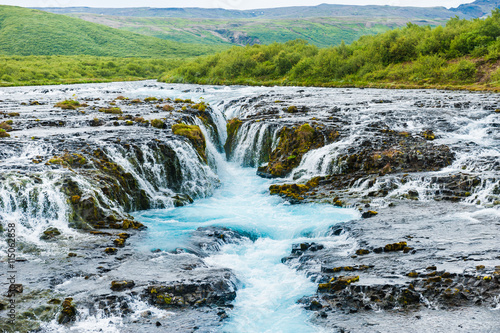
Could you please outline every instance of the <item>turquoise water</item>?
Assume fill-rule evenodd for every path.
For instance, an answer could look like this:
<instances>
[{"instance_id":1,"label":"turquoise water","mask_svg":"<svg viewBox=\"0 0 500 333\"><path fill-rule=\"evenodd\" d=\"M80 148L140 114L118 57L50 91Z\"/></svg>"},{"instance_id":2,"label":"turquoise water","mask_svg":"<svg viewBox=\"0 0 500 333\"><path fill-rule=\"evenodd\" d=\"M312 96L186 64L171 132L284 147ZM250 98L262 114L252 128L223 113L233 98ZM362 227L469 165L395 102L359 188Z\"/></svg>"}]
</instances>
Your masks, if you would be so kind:
<instances>
[{"instance_id":1,"label":"turquoise water","mask_svg":"<svg viewBox=\"0 0 500 333\"><path fill-rule=\"evenodd\" d=\"M223 246L221 251L205 259L208 265L232 268L240 282L234 307L224 328L225 332L315 332L319 329L309 324L309 314L296 304L297 300L304 296L314 294L318 285L313 283L300 272L281 263L281 258L290 254L292 244L305 241L315 241L333 247L337 244L349 242L344 238L325 238L329 227L357 217L358 213L354 210L337 208L330 205L313 204L291 205L279 197L269 195L269 186L273 182L256 176L255 169L243 168L235 164L225 162L219 170L222 185L210 198L196 200L194 204L188 206L165 210L152 210L138 213L134 216L148 227L146 239L140 242L145 250L159 249L169 251L187 246L191 232L199 227L220 226L249 233L257 240Z\"/></svg>"}]
</instances>

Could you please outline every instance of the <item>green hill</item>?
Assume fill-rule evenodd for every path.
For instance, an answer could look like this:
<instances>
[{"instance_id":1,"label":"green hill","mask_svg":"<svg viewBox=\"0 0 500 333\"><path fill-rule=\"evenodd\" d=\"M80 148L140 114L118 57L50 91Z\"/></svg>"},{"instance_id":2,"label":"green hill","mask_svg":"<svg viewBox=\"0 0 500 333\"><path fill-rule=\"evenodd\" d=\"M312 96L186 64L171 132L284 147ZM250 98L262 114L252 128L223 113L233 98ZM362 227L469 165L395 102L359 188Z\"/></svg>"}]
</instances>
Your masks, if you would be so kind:
<instances>
[{"instance_id":1,"label":"green hill","mask_svg":"<svg viewBox=\"0 0 500 333\"><path fill-rule=\"evenodd\" d=\"M301 85L326 86L392 86L425 87L448 86L469 88L474 86L494 90L500 90L500 9L495 9L490 16L485 19L462 20L458 18L451 18L444 27L423 27L410 23L405 27L373 36L364 36L350 45L342 44L335 47L320 49L303 41L290 41L284 44L276 43L267 46L259 45L232 48L219 54L208 56L183 65L171 71L164 76L163 81L210 84Z\"/></svg>"},{"instance_id":2,"label":"green hill","mask_svg":"<svg viewBox=\"0 0 500 333\"><path fill-rule=\"evenodd\" d=\"M303 39L319 47L327 47L340 44L342 40L349 43L364 35L375 34L396 28L405 26L408 20L404 18L336 17L322 18L318 17L294 19L209 19L115 16L109 16L93 14L67 14L90 22L102 24L119 29L178 42L189 43L201 43L211 45L237 45L270 44L274 42L284 42L297 39ZM411 21L420 25L431 25L435 26L446 23L444 19L429 20L421 19L416 19Z\"/></svg>"},{"instance_id":3,"label":"green hill","mask_svg":"<svg viewBox=\"0 0 500 333\"><path fill-rule=\"evenodd\" d=\"M120 30L74 18L27 8L8 6L0 6L0 55L83 55L116 57L171 58L183 58L213 53L217 50L221 50L220 46L194 45L182 44Z\"/></svg>"}]
</instances>

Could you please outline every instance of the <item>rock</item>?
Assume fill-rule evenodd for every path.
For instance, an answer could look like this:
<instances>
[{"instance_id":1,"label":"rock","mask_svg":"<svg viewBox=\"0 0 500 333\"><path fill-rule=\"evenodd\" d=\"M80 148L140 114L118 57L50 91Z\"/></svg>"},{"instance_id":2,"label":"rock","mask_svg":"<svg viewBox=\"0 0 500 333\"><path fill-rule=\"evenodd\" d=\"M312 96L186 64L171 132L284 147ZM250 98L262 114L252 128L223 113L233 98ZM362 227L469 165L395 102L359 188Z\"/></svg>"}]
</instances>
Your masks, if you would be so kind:
<instances>
[{"instance_id":1,"label":"rock","mask_svg":"<svg viewBox=\"0 0 500 333\"><path fill-rule=\"evenodd\" d=\"M67 298L63 301L62 305L62 309L58 317L57 322L60 324L65 324L76 320L76 317L77 311L72 298Z\"/></svg>"},{"instance_id":2,"label":"rock","mask_svg":"<svg viewBox=\"0 0 500 333\"><path fill-rule=\"evenodd\" d=\"M328 291L332 290L337 291L341 290L345 288L352 283L359 281L359 276L341 276L337 278L332 278L331 282L320 284L319 285L317 290L322 291L326 290Z\"/></svg>"},{"instance_id":3,"label":"rock","mask_svg":"<svg viewBox=\"0 0 500 333\"><path fill-rule=\"evenodd\" d=\"M51 240L55 238L60 235L61 235L61 233L57 228L53 227L48 227L50 228L46 229L40 237L40 239L45 240Z\"/></svg>"},{"instance_id":4,"label":"rock","mask_svg":"<svg viewBox=\"0 0 500 333\"><path fill-rule=\"evenodd\" d=\"M22 284L10 284L9 287L9 292L11 293L18 294L23 293L23 289L24 289Z\"/></svg>"},{"instance_id":5,"label":"rock","mask_svg":"<svg viewBox=\"0 0 500 333\"><path fill-rule=\"evenodd\" d=\"M229 160L232 155L232 152L236 143L236 139L238 131L242 124L241 120L237 118L233 118L233 119L228 120L226 127L227 127L227 139L225 144L224 145L225 152L228 159Z\"/></svg>"},{"instance_id":6,"label":"rock","mask_svg":"<svg viewBox=\"0 0 500 333\"><path fill-rule=\"evenodd\" d=\"M235 285L229 279L223 279L216 279L212 281L200 282L186 282L170 285L150 285L141 296L150 303L162 308L197 306L210 306L214 305L221 306L228 306L230 302L236 298Z\"/></svg>"},{"instance_id":7,"label":"rock","mask_svg":"<svg viewBox=\"0 0 500 333\"><path fill-rule=\"evenodd\" d=\"M358 249L356 252L357 255L366 255L370 253L370 251L365 249Z\"/></svg>"},{"instance_id":8,"label":"rock","mask_svg":"<svg viewBox=\"0 0 500 333\"><path fill-rule=\"evenodd\" d=\"M385 245L384 250L386 252L402 251L406 246L407 248L407 242L401 242L397 243L389 244Z\"/></svg>"},{"instance_id":9,"label":"rock","mask_svg":"<svg viewBox=\"0 0 500 333\"><path fill-rule=\"evenodd\" d=\"M266 174L270 177L283 177L289 174L295 167L299 165L303 155L312 149L316 149L324 146L327 140L335 141L339 135L337 131L336 134L328 133L324 133L322 129L316 128L307 123L305 123L299 126L290 128L286 127L282 128L279 134L279 143L275 150L271 153L268 165L258 168L259 174Z\"/></svg>"},{"instance_id":10,"label":"rock","mask_svg":"<svg viewBox=\"0 0 500 333\"><path fill-rule=\"evenodd\" d=\"M378 212L374 211L366 211L368 212L363 212L362 214L362 218L368 218L378 215Z\"/></svg>"},{"instance_id":11,"label":"rock","mask_svg":"<svg viewBox=\"0 0 500 333\"><path fill-rule=\"evenodd\" d=\"M125 289L131 289L135 286L135 282L131 280L125 281L112 281L111 284L111 289L114 291L121 291Z\"/></svg>"},{"instance_id":12,"label":"rock","mask_svg":"<svg viewBox=\"0 0 500 333\"><path fill-rule=\"evenodd\" d=\"M107 248L103 251L107 254L116 254L117 252L117 250L118 249L109 247Z\"/></svg>"}]
</instances>

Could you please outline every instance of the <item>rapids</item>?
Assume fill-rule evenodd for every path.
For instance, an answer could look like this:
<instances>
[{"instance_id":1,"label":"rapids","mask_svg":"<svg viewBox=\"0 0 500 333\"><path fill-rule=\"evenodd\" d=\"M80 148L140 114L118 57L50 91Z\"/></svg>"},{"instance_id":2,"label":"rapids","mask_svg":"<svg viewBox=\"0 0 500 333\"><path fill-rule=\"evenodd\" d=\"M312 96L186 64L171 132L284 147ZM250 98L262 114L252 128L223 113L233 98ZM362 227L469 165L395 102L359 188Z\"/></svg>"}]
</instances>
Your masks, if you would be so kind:
<instances>
[{"instance_id":1,"label":"rapids","mask_svg":"<svg viewBox=\"0 0 500 333\"><path fill-rule=\"evenodd\" d=\"M0 150L0 222L16 222L20 243L25 249L36 248L22 254L31 262L37 262L38 252L49 258L89 240L89 236L68 227L69 206L60 185L68 177L73 177L88 197L99 197L113 212L121 210L82 175L73 175L67 170L45 168L31 162L40 156L56 154L62 145L62 137L102 147L111 160L132 176L151 201L151 209L138 211L131 206L132 216L148 228L133 237L130 255L146 258L153 252L157 257L136 265L146 269L170 260L172 253L190 254L198 252L191 235L200 228L215 227L228 228L244 236L241 240L224 244L203 254L203 264L210 268L231 271L235 275L236 297L221 327L204 328L208 332L309 332L330 331L310 321L312 316L298 301L317 292L320 274L309 274L302 266L310 265L299 260L286 263L281 259L289 256L294 244L314 242L334 251L336 256L349 258L360 245L357 239L347 231L332 237L332 227L360 219L359 206L335 207L332 200L319 200L293 205L283 198L269 195L269 186L273 184L304 182L316 176L325 176L339 172L338 156L365 140L371 140L370 128L382 123L396 131L416 133L432 129L437 137L434 143L449 146L455 157L450 165L440 170L416 172L406 177L404 182L393 175L382 175L371 182L362 179L346 191L346 198L367 198L376 190L387 189L385 197L377 197L370 201L371 207L386 208L392 200L404 199L409 191L416 192L419 203L433 202L442 189L438 180L451 174L464 174L480 177L479 184L466 192L461 204L478 211L473 214L497 215L500 202L500 138L498 110L500 103L496 94L416 90L338 89L284 87L226 87L164 84L148 81L138 82L42 87L4 88L0 89L1 111L19 111L22 115L21 123L47 116L66 123L65 127L24 127L11 133L21 144L10 143ZM76 117L51 113L51 104L74 95L80 99L93 98L110 99L122 94L130 98L178 98L207 101L211 107L211 116L216 126L216 133L197 117L192 121L201 128L206 140L207 164L201 163L194 148L184 140L168 135L161 138L178 159L182 181L174 185L154 147L141 141L141 157L126 151L116 142L109 128L85 127L92 115L85 115L85 122ZM269 154L279 143L279 132L283 127L313 121L339 124L340 139L305 154L296 168L285 179L266 179L256 176L256 168L268 162ZM174 315L132 298L130 305L135 317L129 321L102 312L82 311L72 330L76 332L112 332L134 330L133 320L138 320L140 312L149 311L161 319ZM85 288L94 288L77 273L55 283L55 289L62 294L85 295ZM237 117L244 121L235 139L232 155L227 158L222 147L227 140L226 121ZM47 227L57 227L66 237L58 244L41 241L40 236ZM292 104L307 107L307 115L290 115L282 110ZM196 199L192 204L176 207L175 198L179 193ZM42 328L48 332L65 331L53 320ZM124 134L122 141L138 139L123 126L117 126ZM29 104L33 99L43 103L35 111ZM99 287L88 295L104 295L103 287ZM100 272L99 279L119 276ZM5 257L6 249L2 241L0 256ZM321 263L313 262L316 271L321 270ZM446 238L446 231L441 231L437 238Z\"/></svg>"}]
</instances>

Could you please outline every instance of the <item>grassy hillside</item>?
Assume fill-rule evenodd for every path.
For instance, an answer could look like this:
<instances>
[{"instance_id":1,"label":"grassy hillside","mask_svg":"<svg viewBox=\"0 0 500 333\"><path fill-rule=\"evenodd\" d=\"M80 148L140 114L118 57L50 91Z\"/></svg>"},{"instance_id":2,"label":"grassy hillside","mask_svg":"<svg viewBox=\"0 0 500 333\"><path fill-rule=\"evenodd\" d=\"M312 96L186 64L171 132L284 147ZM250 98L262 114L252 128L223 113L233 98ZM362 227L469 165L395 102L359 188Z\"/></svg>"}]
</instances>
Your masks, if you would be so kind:
<instances>
[{"instance_id":1,"label":"grassy hillside","mask_svg":"<svg viewBox=\"0 0 500 333\"><path fill-rule=\"evenodd\" d=\"M53 14L37 10L8 6L0 6L0 55L84 55L122 57L166 57L170 58L179 57L188 57L212 53L218 48L205 45L189 45L177 43L115 29L109 27L62 15Z\"/></svg>"},{"instance_id":2,"label":"grassy hillside","mask_svg":"<svg viewBox=\"0 0 500 333\"><path fill-rule=\"evenodd\" d=\"M188 63L164 75L163 81L220 84L259 84L341 86L397 86L420 87L451 86L456 87L476 85L485 88L500 89L500 10L496 9L488 19L463 20L456 18L451 19L444 27L431 28L409 24L405 27L374 36L364 36L350 45L342 44L338 46L321 50L300 40L282 44L276 43L266 46L258 45L243 47L236 47L216 55L208 56L194 62Z\"/></svg>"},{"instance_id":3,"label":"grassy hillside","mask_svg":"<svg viewBox=\"0 0 500 333\"><path fill-rule=\"evenodd\" d=\"M233 10L202 8L149 8L145 7L131 8L105 8L69 7L36 8L60 14L88 13L90 14L118 16L168 18L192 18L215 19L253 19L257 18L264 19L291 19L317 17L358 17L409 18L446 19L454 16L458 14L464 18L471 17L457 9L455 11L449 10L444 7L407 7L371 5L367 6L324 4L314 6L300 6L247 10ZM490 2L493 0L479 0L477 2ZM494 8L491 4L487 12ZM481 8L487 8L486 3Z\"/></svg>"},{"instance_id":4,"label":"grassy hillside","mask_svg":"<svg viewBox=\"0 0 500 333\"><path fill-rule=\"evenodd\" d=\"M0 56L0 86L33 85L58 84L124 81L159 78L166 70L175 68L182 64L183 60L167 59L121 58L84 56Z\"/></svg>"},{"instance_id":5,"label":"grassy hillside","mask_svg":"<svg viewBox=\"0 0 500 333\"><path fill-rule=\"evenodd\" d=\"M94 15L96 14L70 14L87 21L101 24L120 29L173 41L188 43L197 43L221 45L233 44L237 45L270 44L274 42L284 42L301 38L319 47L327 47L340 44L341 40L350 43L364 35L375 34L406 25L407 20L403 18L388 18L384 19L363 17L353 18L346 17L338 18L272 19L242 19L238 20L208 19L162 18L125 17ZM440 25L446 22L446 20L415 20L420 24Z\"/></svg>"}]
</instances>

